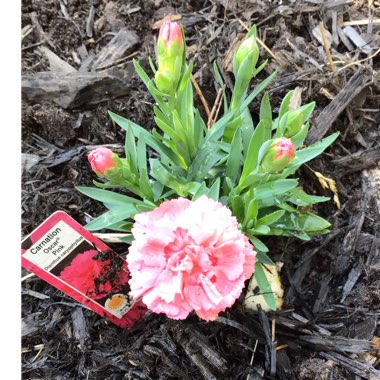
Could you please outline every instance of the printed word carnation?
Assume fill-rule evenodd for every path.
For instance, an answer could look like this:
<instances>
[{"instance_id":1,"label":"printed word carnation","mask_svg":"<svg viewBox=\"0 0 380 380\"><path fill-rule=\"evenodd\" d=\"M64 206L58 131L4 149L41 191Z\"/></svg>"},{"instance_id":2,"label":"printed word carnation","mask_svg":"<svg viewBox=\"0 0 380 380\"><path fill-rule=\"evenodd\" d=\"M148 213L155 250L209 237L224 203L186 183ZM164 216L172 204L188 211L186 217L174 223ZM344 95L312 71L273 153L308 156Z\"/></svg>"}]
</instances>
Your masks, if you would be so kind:
<instances>
[{"instance_id":1,"label":"printed word carnation","mask_svg":"<svg viewBox=\"0 0 380 380\"><path fill-rule=\"evenodd\" d=\"M239 230L237 221L229 209L222 204L202 195L196 201L180 198L166 201L152 211L136 214L132 232L135 239L130 247L127 259L131 277L131 295L135 298L141 297L148 308L157 313L163 313L174 319L185 319L192 310L201 318L208 320L215 320L219 313L232 305L242 292L245 280L250 278L254 271L256 253L245 235Z\"/></svg>"}]
</instances>

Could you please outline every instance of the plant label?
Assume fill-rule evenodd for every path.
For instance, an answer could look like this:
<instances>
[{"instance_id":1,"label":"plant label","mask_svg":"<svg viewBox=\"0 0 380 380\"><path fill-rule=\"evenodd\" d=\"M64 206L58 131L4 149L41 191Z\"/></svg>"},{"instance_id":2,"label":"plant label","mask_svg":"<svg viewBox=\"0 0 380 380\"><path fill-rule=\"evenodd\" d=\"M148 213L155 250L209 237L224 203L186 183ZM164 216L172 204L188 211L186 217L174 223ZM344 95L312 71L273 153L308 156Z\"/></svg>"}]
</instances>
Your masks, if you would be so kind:
<instances>
[{"instance_id":1,"label":"plant label","mask_svg":"<svg viewBox=\"0 0 380 380\"><path fill-rule=\"evenodd\" d=\"M134 302L128 295L130 289L128 284L129 274L126 261L67 214L61 211L57 211L46 220L22 241L22 257L21 262L23 267L100 315L107 318L117 325L124 328L132 327L146 312L146 306L140 301Z\"/></svg>"}]
</instances>

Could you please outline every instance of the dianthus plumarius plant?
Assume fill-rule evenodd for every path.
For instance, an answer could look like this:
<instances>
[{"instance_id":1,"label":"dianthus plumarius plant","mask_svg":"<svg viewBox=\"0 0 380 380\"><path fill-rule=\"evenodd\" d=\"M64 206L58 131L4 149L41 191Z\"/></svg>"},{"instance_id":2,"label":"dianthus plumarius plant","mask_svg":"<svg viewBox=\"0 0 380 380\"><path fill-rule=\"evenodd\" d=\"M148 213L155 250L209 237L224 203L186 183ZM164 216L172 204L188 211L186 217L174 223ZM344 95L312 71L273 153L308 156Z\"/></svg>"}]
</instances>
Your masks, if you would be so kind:
<instances>
[{"instance_id":1,"label":"dianthus plumarius plant","mask_svg":"<svg viewBox=\"0 0 380 380\"><path fill-rule=\"evenodd\" d=\"M292 106L293 91L288 92L279 106L278 114L274 116L268 93L264 92L277 75L275 71L249 92L251 81L266 67L267 61L258 66L259 50L256 41L256 26L252 27L233 57L234 88L229 95L216 63L214 67L215 77L223 91L223 116L208 128L199 111L195 108L191 77L193 62L186 62L186 45L182 27L175 22L166 22L161 26L157 44L157 67L150 58L152 78L146 73L138 62L134 61L135 69L154 99L154 118L157 128L150 132L132 121L110 112L111 119L126 131L124 158L104 147L97 148L88 155L89 162L100 181L94 181L96 188L78 187L79 191L96 200L103 202L108 211L95 218L85 226L90 230L107 229L129 233L125 239L130 245L127 261L131 275L131 295L136 299L141 299L152 310L176 319L184 319L193 310L203 319L214 320L220 312L233 305L243 290L245 281L254 275L269 307L274 310L276 306L263 266L274 264L261 236L289 236L308 241L312 236L327 232L330 225L327 221L311 212L311 205L329 200L329 198L307 194L299 185L299 180L293 176L300 166L321 154L339 135L334 134L310 146L303 145L309 130L309 119L315 106L314 102L296 108ZM260 94L262 99L255 126L248 106Z\"/></svg>"}]
</instances>

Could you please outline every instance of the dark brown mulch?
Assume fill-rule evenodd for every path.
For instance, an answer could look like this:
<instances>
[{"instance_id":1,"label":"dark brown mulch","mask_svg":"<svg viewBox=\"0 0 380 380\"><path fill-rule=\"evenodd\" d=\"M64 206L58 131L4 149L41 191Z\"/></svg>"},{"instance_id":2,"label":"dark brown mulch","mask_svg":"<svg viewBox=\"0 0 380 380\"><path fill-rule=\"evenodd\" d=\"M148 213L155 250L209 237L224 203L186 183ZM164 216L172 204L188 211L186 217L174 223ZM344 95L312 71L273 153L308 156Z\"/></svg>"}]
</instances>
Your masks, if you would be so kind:
<instances>
[{"instance_id":1,"label":"dark brown mulch","mask_svg":"<svg viewBox=\"0 0 380 380\"><path fill-rule=\"evenodd\" d=\"M175 321L150 313L132 330L120 329L36 277L28 277L22 281L22 377L26 379L234 379L380 379L379 352L380 255L379 184L380 87L379 67L380 26L364 24L351 25L369 44L371 51L362 52L349 40L344 40L344 22L380 18L380 7L377 1L231 1L136 0L132 1L38 0L22 0L22 73L25 80L48 77L54 69L41 47L47 48L72 68L60 65L59 70L92 73L101 71L108 80L73 84L81 87L72 99L62 99L62 88L51 94L24 92L27 83L23 81L22 128L22 235L26 236L54 211L63 210L83 224L103 211L102 205L83 196L74 189L77 184L90 185L93 178L85 154L92 145L107 144L122 150L124 134L111 123L106 111L111 110L148 128L152 127L152 100L142 83L130 69L131 59L136 57L146 68L148 56L154 57L154 42L158 31L151 26L168 14L179 14L186 32L189 57L195 60L194 76L211 108L215 100L218 88L212 74L211 63L217 58L229 85L228 65L223 65L228 48L244 28L239 20L248 25L257 24L260 37L274 54L276 59L263 48L261 59L268 59L270 63L257 81L277 69L279 74L269 90L275 113L286 91L302 87L302 102L317 101L310 140L314 141L335 131L341 131L339 139L324 154L298 173L306 192L333 196L330 191L322 188L312 169L335 180L341 204L339 210L333 201L318 206L314 211L332 222L331 232L308 242L280 238L267 240L273 259L283 261L282 279L285 287L285 309L276 313L247 313L238 302L215 322L207 323L193 316L184 321ZM92 57L99 53L123 27L139 38L116 65L97 71ZM312 32L322 20L334 40L330 49L336 68L332 73L323 46ZM114 90L108 93L92 91L105 84ZM114 249L125 256L128 246L112 245ZM253 117L258 111L258 99L251 106ZM196 94L197 106L204 112L200 99Z\"/></svg>"}]
</instances>

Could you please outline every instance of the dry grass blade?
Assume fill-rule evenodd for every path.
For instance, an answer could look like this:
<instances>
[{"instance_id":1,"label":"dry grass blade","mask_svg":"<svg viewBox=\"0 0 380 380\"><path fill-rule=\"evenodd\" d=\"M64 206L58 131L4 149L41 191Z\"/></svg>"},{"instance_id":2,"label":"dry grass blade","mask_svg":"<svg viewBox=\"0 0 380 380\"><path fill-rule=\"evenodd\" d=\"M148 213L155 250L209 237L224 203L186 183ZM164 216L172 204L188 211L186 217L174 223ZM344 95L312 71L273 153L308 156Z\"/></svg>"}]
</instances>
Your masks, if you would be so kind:
<instances>
[{"instance_id":1,"label":"dry grass blade","mask_svg":"<svg viewBox=\"0 0 380 380\"><path fill-rule=\"evenodd\" d=\"M332 71L336 71L336 67L332 58L331 53L329 47L328 41L326 35L326 31L324 27L324 24L321 20L320 25L320 29L322 37L324 47L327 57L329 61L330 67Z\"/></svg>"},{"instance_id":2,"label":"dry grass blade","mask_svg":"<svg viewBox=\"0 0 380 380\"><path fill-rule=\"evenodd\" d=\"M308 167L316 176L323 189L325 189L329 190L334 194L333 199L334 202L337 206L339 210L341 206L341 204L339 198L337 189L336 184L336 182L332 179L323 175L322 173L315 171L309 167Z\"/></svg>"},{"instance_id":3,"label":"dry grass blade","mask_svg":"<svg viewBox=\"0 0 380 380\"><path fill-rule=\"evenodd\" d=\"M209 108L208 104L194 76L192 75L191 74L190 78L193 85L196 91L200 98L203 105L208 118L210 118L211 112Z\"/></svg>"},{"instance_id":4,"label":"dry grass blade","mask_svg":"<svg viewBox=\"0 0 380 380\"><path fill-rule=\"evenodd\" d=\"M217 96L212 109L210 115L208 119L207 126L208 129L211 128L213 124L214 124L219 113L220 108L222 103L222 100L223 90L219 88Z\"/></svg>"}]
</instances>

